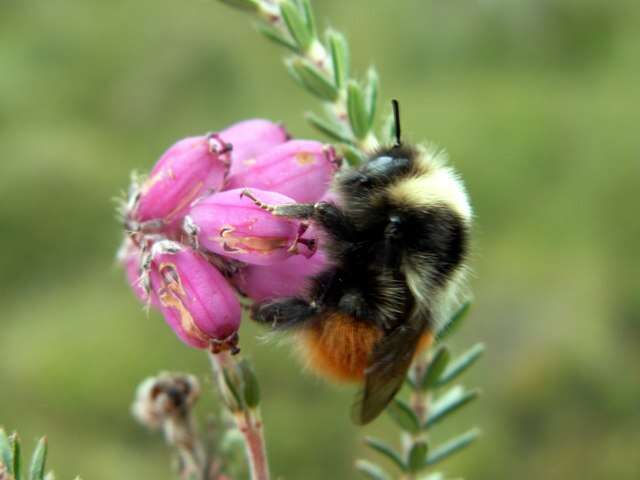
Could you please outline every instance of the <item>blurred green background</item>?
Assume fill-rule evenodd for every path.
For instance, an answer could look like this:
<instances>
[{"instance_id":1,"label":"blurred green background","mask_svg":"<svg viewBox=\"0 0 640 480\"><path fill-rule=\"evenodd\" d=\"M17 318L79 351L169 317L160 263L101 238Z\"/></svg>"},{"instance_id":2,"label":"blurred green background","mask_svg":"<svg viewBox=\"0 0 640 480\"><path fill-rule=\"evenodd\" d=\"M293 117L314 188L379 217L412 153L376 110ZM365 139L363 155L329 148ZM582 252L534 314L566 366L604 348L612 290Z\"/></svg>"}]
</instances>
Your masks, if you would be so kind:
<instances>
[{"instance_id":1,"label":"blurred green background","mask_svg":"<svg viewBox=\"0 0 640 480\"><path fill-rule=\"evenodd\" d=\"M434 431L438 441L478 423L485 433L482 442L443 465L448 476L476 479L640 479L640 328L638 191L640 186L640 3L632 0L315 1L318 19L347 32L358 72L375 62L382 79L382 100L401 99L406 136L416 141L428 139L446 148L467 182L477 215L473 287L476 300L470 320L452 341L456 352L481 339L489 347L483 361L463 378L466 385L482 387L484 398ZM166 147L181 137L218 129L241 118L266 117L284 121L296 136L318 136L302 121L302 112L318 104L289 80L280 62L282 52L251 30L247 17L209 0L70 1L2 0L0 7L0 285L0 425L19 430L28 444L45 432L51 441L50 464L62 480L79 473L87 480L172 478L163 441L136 425L127 411L138 380L163 369L186 370L207 378L206 356L181 345L156 313L146 317L113 262L120 235L111 199L126 187L131 169L147 170ZM354 457L365 454L360 431L347 420L352 391L326 384L301 372L286 348L255 342L256 329L243 325L243 350L254 360L263 389L263 412L273 472L285 479L352 479ZM396 431L385 417L363 431L391 437ZM213 404L206 399L201 414Z\"/></svg>"}]
</instances>

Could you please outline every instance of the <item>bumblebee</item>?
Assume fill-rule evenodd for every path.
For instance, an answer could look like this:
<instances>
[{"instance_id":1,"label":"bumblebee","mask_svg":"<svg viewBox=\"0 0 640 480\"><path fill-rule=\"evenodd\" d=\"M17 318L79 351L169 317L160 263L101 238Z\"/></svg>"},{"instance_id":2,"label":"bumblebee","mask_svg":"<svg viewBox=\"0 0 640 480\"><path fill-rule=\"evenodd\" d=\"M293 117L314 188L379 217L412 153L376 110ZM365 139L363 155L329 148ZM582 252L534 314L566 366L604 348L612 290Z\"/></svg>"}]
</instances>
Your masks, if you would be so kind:
<instances>
[{"instance_id":1,"label":"bumblebee","mask_svg":"<svg viewBox=\"0 0 640 480\"><path fill-rule=\"evenodd\" d=\"M292 331L310 367L318 373L335 380L363 382L363 387L351 414L355 423L365 424L375 419L394 397L401 387L414 356L432 343L435 327L464 274L468 251L472 212L464 186L455 172L445 164L443 155L420 146L402 145L397 101L393 101L397 129L395 143L373 152L361 166L343 170L335 177L332 188L337 197L336 203L266 205L252 197L257 204L275 215L308 221L320 229L322 245L332 265L310 279L308 289L300 296L267 300L252 306L252 316L255 321L275 329Z\"/></svg>"}]
</instances>

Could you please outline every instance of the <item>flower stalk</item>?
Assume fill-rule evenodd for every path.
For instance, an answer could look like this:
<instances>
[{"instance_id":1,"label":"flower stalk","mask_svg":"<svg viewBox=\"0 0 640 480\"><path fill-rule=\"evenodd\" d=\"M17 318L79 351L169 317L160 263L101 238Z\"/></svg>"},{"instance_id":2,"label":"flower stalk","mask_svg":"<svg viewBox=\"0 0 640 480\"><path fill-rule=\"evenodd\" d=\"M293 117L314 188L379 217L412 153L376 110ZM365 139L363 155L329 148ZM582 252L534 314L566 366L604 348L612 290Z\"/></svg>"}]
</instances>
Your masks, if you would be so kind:
<instances>
[{"instance_id":1,"label":"flower stalk","mask_svg":"<svg viewBox=\"0 0 640 480\"><path fill-rule=\"evenodd\" d=\"M208 353L214 380L239 432L243 435L245 450L250 470L250 479L255 480L270 480L270 475L264 437L264 431L259 408L260 395L257 380L248 361L244 360L238 360L238 356L234 356L225 351L217 354Z\"/></svg>"}]
</instances>

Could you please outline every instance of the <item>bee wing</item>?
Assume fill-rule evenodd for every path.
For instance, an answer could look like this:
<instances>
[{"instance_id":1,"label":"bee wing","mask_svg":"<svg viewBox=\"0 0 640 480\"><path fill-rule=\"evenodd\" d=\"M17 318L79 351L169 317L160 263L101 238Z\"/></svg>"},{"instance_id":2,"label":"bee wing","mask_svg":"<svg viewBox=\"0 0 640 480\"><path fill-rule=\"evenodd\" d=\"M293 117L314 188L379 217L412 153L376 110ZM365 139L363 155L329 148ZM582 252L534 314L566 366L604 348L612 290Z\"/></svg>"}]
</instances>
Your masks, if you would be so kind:
<instances>
[{"instance_id":1,"label":"bee wing","mask_svg":"<svg viewBox=\"0 0 640 480\"><path fill-rule=\"evenodd\" d=\"M417 326L401 325L380 339L374 346L368 366L365 372L365 385L352 410L352 418L355 424L363 425L375 419L394 397L401 387L404 381L426 323Z\"/></svg>"}]
</instances>

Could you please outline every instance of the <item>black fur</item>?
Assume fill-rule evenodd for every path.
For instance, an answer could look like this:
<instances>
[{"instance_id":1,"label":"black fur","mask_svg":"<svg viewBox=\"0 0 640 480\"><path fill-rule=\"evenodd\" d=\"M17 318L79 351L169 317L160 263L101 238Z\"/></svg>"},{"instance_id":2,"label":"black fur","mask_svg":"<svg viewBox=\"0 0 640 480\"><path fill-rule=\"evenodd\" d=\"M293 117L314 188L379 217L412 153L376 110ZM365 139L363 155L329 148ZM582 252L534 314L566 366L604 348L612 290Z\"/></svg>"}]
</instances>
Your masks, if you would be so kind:
<instances>
[{"instance_id":1,"label":"black fur","mask_svg":"<svg viewBox=\"0 0 640 480\"><path fill-rule=\"evenodd\" d=\"M298 326L314 317L310 312L338 311L389 330L401 325L413 308L415 300L408 289L400 266L404 257L429 258L430 281L442 285L465 257L467 246L467 231L461 218L445 205L420 208L404 205L395 205L385 194L385 188L398 180L416 174L417 151L412 146L394 146L377 152L359 168L341 174L335 186L341 195L343 207L324 202L314 205L279 206L278 214L299 218L309 218L322 227L328 237L325 247L334 266L312 279L307 299L284 299L258 306L254 311L254 318L261 323ZM389 288L389 281L395 285L393 299L384 294ZM389 317L389 310L396 312L393 318ZM306 302L307 307L300 307L300 302ZM382 298L387 303L381 306Z\"/></svg>"},{"instance_id":2,"label":"black fur","mask_svg":"<svg viewBox=\"0 0 640 480\"><path fill-rule=\"evenodd\" d=\"M278 299L257 304L252 307L252 316L257 322L269 325L272 329L286 329L295 327L312 318L319 312L317 306L302 298L296 297L290 298Z\"/></svg>"}]
</instances>

